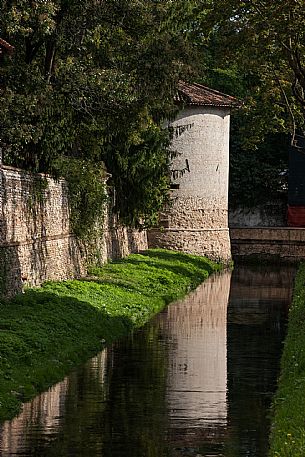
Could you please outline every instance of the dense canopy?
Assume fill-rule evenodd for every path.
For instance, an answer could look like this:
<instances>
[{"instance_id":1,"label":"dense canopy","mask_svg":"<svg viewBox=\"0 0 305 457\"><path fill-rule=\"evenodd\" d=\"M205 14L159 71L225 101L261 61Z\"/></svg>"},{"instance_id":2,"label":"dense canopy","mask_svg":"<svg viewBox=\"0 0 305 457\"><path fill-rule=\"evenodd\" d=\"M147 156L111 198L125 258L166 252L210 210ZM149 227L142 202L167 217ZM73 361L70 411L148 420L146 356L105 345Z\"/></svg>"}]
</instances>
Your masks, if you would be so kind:
<instances>
[{"instance_id":1,"label":"dense canopy","mask_svg":"<svg viewBox=\"0 0 305 457\"><path fill-rule=\"evenodd\" d=\"M188 63L191 59L185 23L191 10L184 2L123 0L38 0L29 2L25 0L1 0L0 35L14 45L16 51L12 57L6 57L0 71L1 139L5 163L38 171L61 173L63 159L75 160L80 159L96 164L104 162L115 186L117 195L117 209L122 219L129 223L138 224L141 220L148 224L155 219L157 211L163 204L168 186L169 132L161 127L164 118L171 116L174 110L173 97L176 83L188 70Z\"/></svg>"},{"instance_id":2,"label":"dense canopy","mask_svg":"<svg viewBox=\"0 0 305 457\"><path fill-rule=\"evenodd\" d=\"M245 103L233 123L233 153L239 165L248 154L255 152L272 158L272 186L278 186L277 178L286 165L273 151L286 149L286 135L304 127L305 77L304 47L305 17L303 2L295 0L274 2L270 0L241 1L237 0L77 0L1 0L0 37L15 47L15 53L3 55L0 67L0 106L1 122L0 141L5 163L37 171L68 175L71 168L76 183L75 170L80 169L91 183L94 169L98 181L105 167L111 175L109 183L116 188L116 211L123 222L134 225L150 225L156 222L158 212L166 200L169 186L168 168L171 158L169 147L171 132L164 128L164 120L172 118L177 110L174 100L179 79L199 82L243 99ZM240 169L235 180L233 171L236 189L239 185ZM260 182L267 182L263 173ZM269 194L271 189L265 188L264 193Z\"/></svg>"}]
</instances>

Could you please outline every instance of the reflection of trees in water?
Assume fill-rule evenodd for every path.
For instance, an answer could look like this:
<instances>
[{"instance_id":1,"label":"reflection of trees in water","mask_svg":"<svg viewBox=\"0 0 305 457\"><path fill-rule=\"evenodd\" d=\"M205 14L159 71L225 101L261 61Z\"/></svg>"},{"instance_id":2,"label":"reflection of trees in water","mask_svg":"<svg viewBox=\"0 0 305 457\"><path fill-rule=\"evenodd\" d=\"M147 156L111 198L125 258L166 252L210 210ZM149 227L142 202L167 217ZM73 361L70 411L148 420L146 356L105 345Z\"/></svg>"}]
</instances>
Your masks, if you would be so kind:
<instances>
[{"instance_id":1,"label":"reflection of trees in water","mask_svg":"<svg viewBox=\"0 0 305 457\"><path fill-rule=\"evenodd\" d=\"M226 457L237 457L247 455L254 457L263 457L268 454L269 410L271 399L276 387L282 343L285 333L286 313L290 300L295 268L291 267L278 269L266 266L249 272L249 267L237 267L234 271L233 287L231 288L228 312L228 402L230 422L230 440L227 444L225 453Z\"/></svg>"},{"instance_id":2,"label":"reflection of trees in water","mask_svg":"<svg viewBox=\"0 0 305 457\"><path fill-rule=\"evenodd\" d=\"M83 408L77 408L83 397L83 386L86 386L86 396L90 396L90 392L98 391L103 393L104 389L103 385L105 373L106 350L90 361L86 365L79 373L75 371L69 376L46 392L38 396L30 402L25 404L20 415L11 421L5 422L2 428L1 439L2 457L13 455L46 456L70 456L69 450L72 443L80 443L84 436L73 427L83 424L84 417L91 418L94 411L99 412L99 403L91 402L82 402Z\"/></svg>"},{"instance_id":3,"label":"reflection of trees in water","mask_svg":"<svg viewBox=\"0 0 305 457\"><path fill-rule=\"evenodd\" d=\"M166 444L167 416L166 403L167 351L157 325L149 325L134 338L132 336L122 343L114 344L109 361L111 367L108 373L109 379L109 396L107 406L107 432L104 443L104 451L103 456L134 457L159 457L167 455Z\"/></svg>"}]
</instances>

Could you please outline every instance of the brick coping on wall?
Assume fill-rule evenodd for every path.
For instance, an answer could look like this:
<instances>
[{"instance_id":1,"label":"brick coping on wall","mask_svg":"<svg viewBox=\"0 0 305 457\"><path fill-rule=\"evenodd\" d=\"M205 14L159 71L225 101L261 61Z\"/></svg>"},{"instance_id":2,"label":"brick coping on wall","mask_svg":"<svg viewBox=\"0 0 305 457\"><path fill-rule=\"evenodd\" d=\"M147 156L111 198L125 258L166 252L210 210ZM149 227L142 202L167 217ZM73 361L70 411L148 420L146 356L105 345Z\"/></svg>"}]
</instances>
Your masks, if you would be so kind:
<instances>
[{"instance_id":1,"label":"brick coping on wall","mask_svg":"<svg viewBox=\"0 0 305 457\"><path fill-rule=\"evenodd\" d=\"M262 227L252 228L247 227L243 228L230 228L230 234L233 258L248 258L253 257L270 259L276 258L293 262L305 259L305 228L299 227Z\"/></svg>"},{"instance_id":2,"label":"brick coping on wall","mask_svg":"<svg viewBox=\"0 0 305 457\"><path fill-rule=\"evenodd\" d=\"M50 174L44 173L33 172L15 167L6 165L0 163L0 169L6 170L7 171L11 171L19 173L23 175L27 175L32 178L36 176L38 176L42 178L51 179L55 179ZM65 181L64 178L60 177L58 178L56 178L56 182Z\"/></svg>"},{"instance_id":3,"label":"brick coping on wall","mask_svg":"<svg viewBox=\"0 0 305 457\"><path fill-rule=\"evenodd\" d=\"M232 239L247 239L245 238L254 239L258 239L262 237L262 235L268 236L268 239L290 239L296 236L304 235L304 242L305 240L305 227L243 227L235 227L229 229Z\"/></svg>"},{"instance_id":4,"label":"brick coping on wall","mask_svg":"<svg viewBox=\"0 0 305 457\"><path fill-rule=\"evenodd\" d=\"M150 229L150 231L163 232L161 233L168 232L209 232L220 231L224 231L228 232L230 230L227 228L208 228L204 229L196 228L193 229L189 228L176 228L173 227L169 228L163 228L162 230L158 229L160 228Z\"/></svg>"}]
</instances>

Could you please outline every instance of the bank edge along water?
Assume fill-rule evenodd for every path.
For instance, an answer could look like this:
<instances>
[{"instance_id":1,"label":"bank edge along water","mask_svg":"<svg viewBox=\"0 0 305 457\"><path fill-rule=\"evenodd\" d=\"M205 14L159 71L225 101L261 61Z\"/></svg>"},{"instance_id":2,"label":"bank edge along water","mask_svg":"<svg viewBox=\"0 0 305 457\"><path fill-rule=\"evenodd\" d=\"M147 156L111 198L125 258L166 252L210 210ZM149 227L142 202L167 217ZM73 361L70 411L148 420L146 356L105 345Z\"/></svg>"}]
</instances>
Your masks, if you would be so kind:
<instances>
[{"instance_id":1,"label":"bank edge along water","mask_svg":"<svg viewBox=\"0 0 305 457\"><path fill-rule=\"evenodd\" d=\"M95 354L108 344L147 322L151 317L171 302L183 296L202 282L213 272L222 269L221 265L202 257L171 251L156 249L144 253L131 255L125 259L110 263L100 268L90 268L88 278L58 282L46 282L41 288L31 289L9 301L2 299L0 305L0 421L10 418L18 413L23 403L64 377L71 368L83 362L91 355Z\"/></svg>"},{"instance_id":2,"label":"bank edge along water","mask_svg":"<svg viewBox=\"0 0 305 457\"><path fill-rule=\"evenodd\" d=\"M273 404L273 422L270 440L270 457L301 457L305 456L305 348L305 262L300 265L296 278L293 298L289 313L288 328L287 336L285 340L283 353L281 361L281 373L277 392Z\"/></svg>"}]
</instances>

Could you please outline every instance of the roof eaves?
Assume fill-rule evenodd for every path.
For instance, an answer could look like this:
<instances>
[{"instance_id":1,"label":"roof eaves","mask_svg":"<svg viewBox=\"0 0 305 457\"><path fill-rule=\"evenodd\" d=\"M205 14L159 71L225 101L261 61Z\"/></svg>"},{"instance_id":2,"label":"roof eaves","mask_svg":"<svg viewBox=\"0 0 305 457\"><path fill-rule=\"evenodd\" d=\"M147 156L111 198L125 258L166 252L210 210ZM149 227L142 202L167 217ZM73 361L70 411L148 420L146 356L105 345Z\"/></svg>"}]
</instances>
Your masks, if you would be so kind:
<instances>
[{"instance_id":1,"label":"roof eaves","mask_svg":"<svg viewBox=\"0 0 305 457\"><path fill-rule=\"evenodd\" d=\"M12 54L13 53L15 49L14 46L10 45L8 42L1 38L0 39L0 47L4 48L9 54Z\"/></svg>"},{"instance_id":2,"label":"roof eaves","mask_svg":"<svg viewBox=\"0 0 305 457\"><path fill-rule=\"evenodd\" d=\"M220 103L198 102L189 102L188 105L193 106L204 106L221 107L226 107L231 108L235 106L239 106L239 104L229 103Z\"/></svg>"},{"instance_id":3,"label":"roof eaves","mask_svg":"<svg viewBox=\"0 0 305 457\"><path fill-rule=\"evenodd\" d=\"M223 93L214 89L210 89L209 87L196 83L185 83L184 81L180 81L178 87L178 92L176 98L176 102L183 102L190 106L203 106L222 107L226 107L231 108L241 106L242 102L236 98L232 96Z\"/></svg>"}]
</instances>

